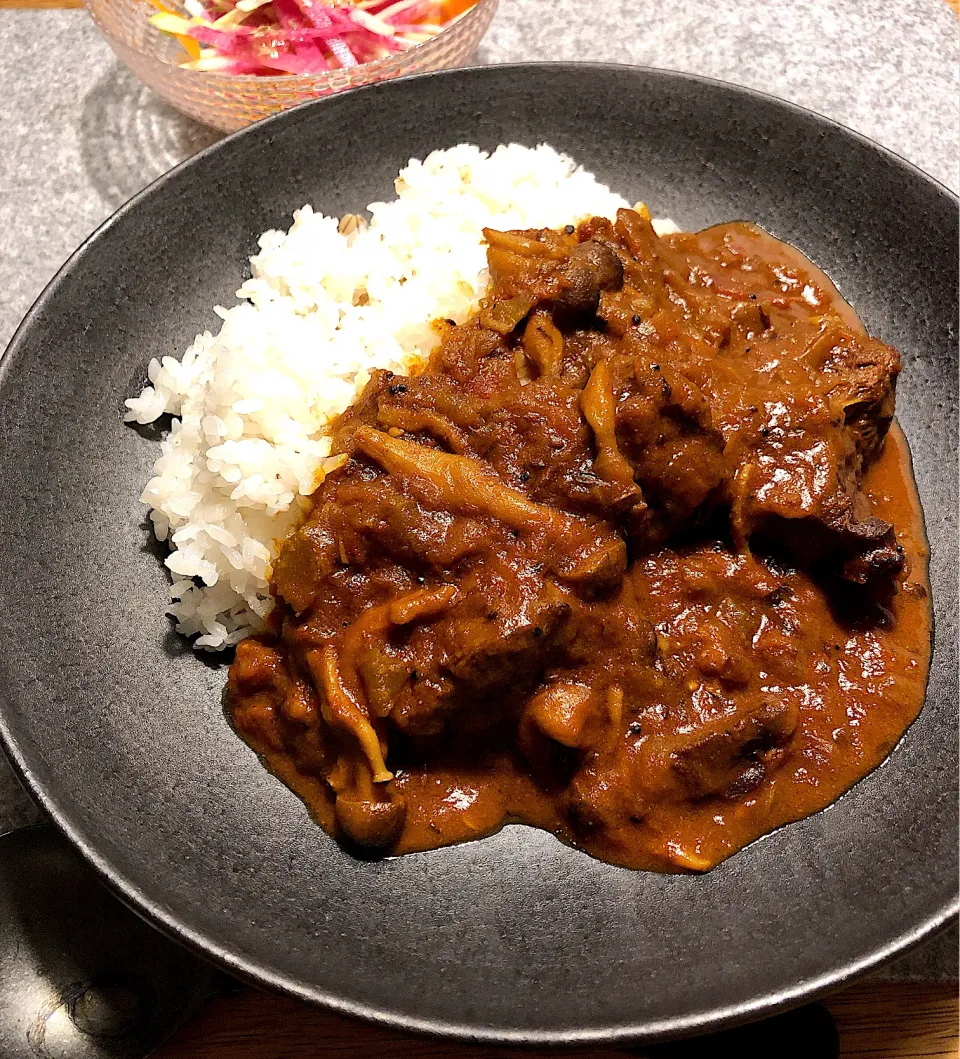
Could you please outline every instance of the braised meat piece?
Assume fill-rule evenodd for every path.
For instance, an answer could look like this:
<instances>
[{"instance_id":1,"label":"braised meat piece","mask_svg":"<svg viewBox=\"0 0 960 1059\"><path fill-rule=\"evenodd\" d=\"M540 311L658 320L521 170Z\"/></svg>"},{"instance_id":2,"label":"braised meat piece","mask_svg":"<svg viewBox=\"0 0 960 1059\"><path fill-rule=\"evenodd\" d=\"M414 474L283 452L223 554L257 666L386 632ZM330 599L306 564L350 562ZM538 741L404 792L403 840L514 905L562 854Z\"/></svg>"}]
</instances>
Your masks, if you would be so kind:
<instances>
[{"instance_id":1,"label":"braised meat piece","mask_svg":"<svg viewBox=\"0 0 960 1059\"><path fill-rule=\"evenodd\" d=\"M723 436L714 426L710 405L694 382L677 369L645 355L643 348L635 351L624 343L629 352L598 363L591 373L582 398L584 413L593 428L596 441L598 472L611 464L624 479L629 474L638 489L638 501L632 505L626 524L632 540L648 548L689 527L712 510L719 498L730 469Z\"/></svg>"},{"instance_id":2,"label":"braised meat piece","mask_svg":"<svg viewBox=\"0 0 960 1059\"><path fill-rule=\"evenodd\" d=\"M380 644L372 645L376 677L372 680L364 673L368 697L379 680L383 692L374 696L389 725L413 740L443 735L454 725L457 735L473 735L519 714L524 697L542 680L544 668L563 631L571 607L562 594L534 571L489 558L461 574L452 604L430 621L422 619L405 627L394 626ZM388 681L380 681L379 672L386 662ZM399 667L403 681L389 678Z\"/></svg>"},{"instance_id":3,"label":"braised meat piece","mask_svg":"<svg viewBox=\"0 0 960 1059\"><path fill-rule=\"evenodd\" d=\"M484 235L488 243L488 261L497 294L480 314L480 322L506 334L513 330L534 306L548 306L556 323L566 326L588 323L597 312L603 292L622 289L625 272L618 253L611 247L589 238L580 241L565 239L562 234L546 229L540 231L504 232L485 229Z\"/></svg>"}]
</instances>

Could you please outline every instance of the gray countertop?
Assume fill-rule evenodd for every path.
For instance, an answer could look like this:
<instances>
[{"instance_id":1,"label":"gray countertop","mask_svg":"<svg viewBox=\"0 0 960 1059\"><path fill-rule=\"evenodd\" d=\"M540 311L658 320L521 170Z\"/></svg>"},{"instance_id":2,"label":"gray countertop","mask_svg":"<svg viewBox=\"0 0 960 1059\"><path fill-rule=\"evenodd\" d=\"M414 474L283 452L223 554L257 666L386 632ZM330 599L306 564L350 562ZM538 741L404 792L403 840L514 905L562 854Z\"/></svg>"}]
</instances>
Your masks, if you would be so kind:
<instances>
[{"instance_id":1,"label":"gray countertop","mask_svg":"<svg viewBox=\"0 0 960 1059\"><path fill-rule=\"evenodd\" d=\"M697 72L770 92L830 116L899 153L956 191L958 184L960 74L957 19L942 0L588 0L501 0L500 10L477 56L482 63L561 59L627 62ZM6 344L23 314L71 251L117 207L161 173L215 140L218 134L178 114L141 86L113 55L82 11L0 11L0 349ZM957 976L957 936L955 928L881 972L895 978L944 978ZM39 814L0 757L0 832L38 820Z\"/></svg>"}]
</instances>

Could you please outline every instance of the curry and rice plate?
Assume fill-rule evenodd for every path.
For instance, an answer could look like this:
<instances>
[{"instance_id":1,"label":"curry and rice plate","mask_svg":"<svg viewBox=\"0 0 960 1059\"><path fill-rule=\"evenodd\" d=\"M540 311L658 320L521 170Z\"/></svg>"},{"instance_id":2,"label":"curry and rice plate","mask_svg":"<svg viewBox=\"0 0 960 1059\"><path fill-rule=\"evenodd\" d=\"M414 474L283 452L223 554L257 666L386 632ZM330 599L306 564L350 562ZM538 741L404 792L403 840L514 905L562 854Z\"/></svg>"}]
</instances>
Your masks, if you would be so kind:
<instances>
[{"instance_id":1,"label":"curry and rice plate","mask_svg":"<svg viewBox=\"0 0 960 1059\"><path fill-rule=\"evenodd\" d=\"M145 493L158 535L171 541L173 616L200 649L239 644L227 686L235 729L341 842L403 854L481 836L513 821L536 824L605 861L660 871L705 871L764 832L824 807L883 758L920 708L929 658L929 600L922 521L903 438L892 424L899 354L869 334L826 276L799 253L751 224L729 223L690 235L627 204L550 148L501 148L490 156L462 145L402 171L395 203L370 206L371 222L300 212L289 234L268 232L217 338L203 334L183 359L150 364L151 386L129 403L129 418L147 423L166 411L179 416Z\"/></svg>"}]
</instances>

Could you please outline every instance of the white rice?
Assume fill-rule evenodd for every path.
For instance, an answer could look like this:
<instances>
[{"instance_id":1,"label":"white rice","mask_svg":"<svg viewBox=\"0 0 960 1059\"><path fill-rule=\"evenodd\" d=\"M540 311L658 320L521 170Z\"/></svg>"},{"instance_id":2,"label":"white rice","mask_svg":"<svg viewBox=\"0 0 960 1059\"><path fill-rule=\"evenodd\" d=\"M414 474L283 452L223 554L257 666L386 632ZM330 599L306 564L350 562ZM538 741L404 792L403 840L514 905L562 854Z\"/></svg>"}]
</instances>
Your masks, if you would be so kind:
<instances>
[{"instance_id":1,"label":"white rice","mask_svg":"<svg viewBox=\"0 0 960 1059\"><path fill-rule=\"evenodd\" d=\"M250 264L252 277L237 290L239 305L215 310L223 321L219 334L201 333L180 359L150 360L147 385L139 397L127 400L126 421L148 424L167 412L175 417L141 501L148 505L157 538L171 543L166 564L173 576L170 611L181 634L197 637L194 647L218 651L259 629L273 606L268 582L277 545L302 516L310 496L334 463L328 426L366 384L373 367L403 372L428 357L438 341L430 321L447 317L462 323L475 309L484 289L485 253L481 229L559 227L591 215L612 217L626 202L552 147L501 146L489 156L473 145L461 145L409 163L396 180L397 200L369 205L370 224L343 236L336 219L314 213L309 204L296 212L289 232L266 231Z\"/></svg>"}]
</instances>

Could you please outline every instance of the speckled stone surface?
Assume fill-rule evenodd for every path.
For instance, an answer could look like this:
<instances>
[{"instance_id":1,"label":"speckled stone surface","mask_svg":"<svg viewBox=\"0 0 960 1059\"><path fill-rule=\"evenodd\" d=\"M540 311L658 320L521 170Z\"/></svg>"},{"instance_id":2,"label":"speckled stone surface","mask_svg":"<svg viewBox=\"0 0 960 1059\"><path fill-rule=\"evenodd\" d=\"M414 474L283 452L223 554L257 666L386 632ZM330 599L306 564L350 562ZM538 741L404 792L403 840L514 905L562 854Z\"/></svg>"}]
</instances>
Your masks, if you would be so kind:
<instances>
[{"instance_id":1,"label":"speckled stone surface","mask_svg":"<svg viewBox=\"0 0 960 1059\"><path fill-rule=\"evenodd\" d=\"M692 71L765 90L817 110L878 140L955 190L958 185L958 41L956 18L941 0L682 0L668 5L647 0L502 0L502 7L477 58L484 62L566 59L630 62ZM0 346L5 345L28 306L72 250L121 203L167 169L217 138L217 134L177 114L140 85L117 61L82 12L0 11ZM884 972L887 977L928 978L956 976L956 930L926 945ZM34 821L39 815L6 767L0 764L0 832Z\"/></svg>"}]
</instances>

